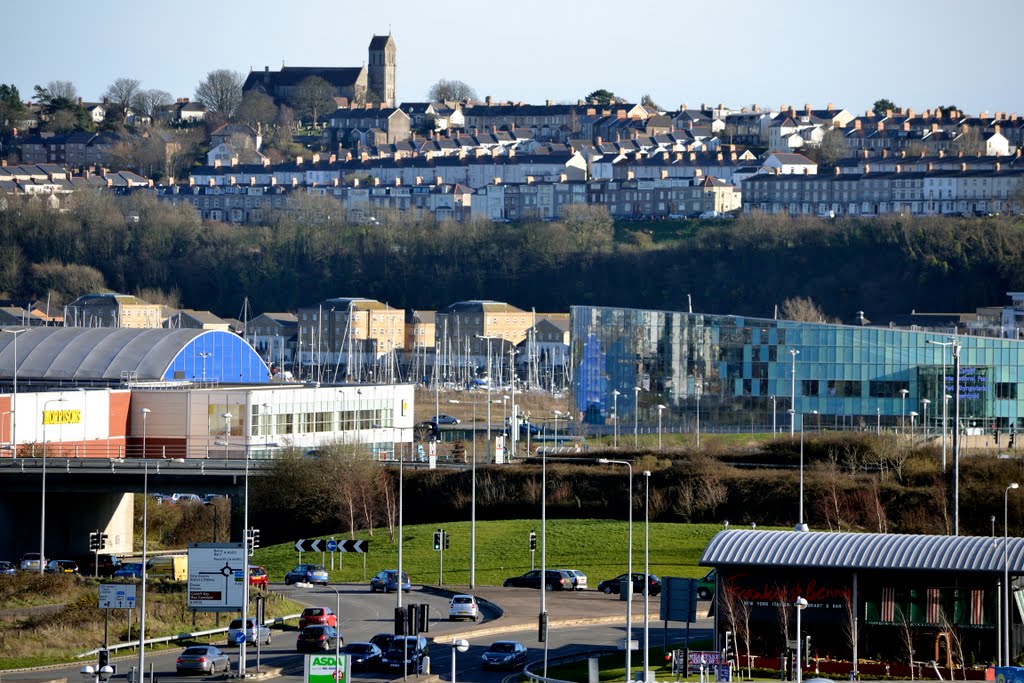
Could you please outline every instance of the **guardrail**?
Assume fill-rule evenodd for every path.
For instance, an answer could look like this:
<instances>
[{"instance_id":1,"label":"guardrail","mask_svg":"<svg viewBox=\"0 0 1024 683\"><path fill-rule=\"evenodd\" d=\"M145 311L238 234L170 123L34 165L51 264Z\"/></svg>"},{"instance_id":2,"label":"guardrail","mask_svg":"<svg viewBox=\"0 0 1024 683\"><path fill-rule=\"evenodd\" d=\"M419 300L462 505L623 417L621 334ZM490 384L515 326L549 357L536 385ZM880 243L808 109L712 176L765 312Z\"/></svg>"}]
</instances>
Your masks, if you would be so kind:
<instances>
[{"instance_id":1,"label":"guardrail","mask_svg":"<svg viewBox=\"0 0 1024 683\"><path fill-rule=\"evenodd\" d=\"M189 640L205 636L221 633L226 633L230 627L223 627L200 631L181 633L176 635L147 639L143 642L147 645L172 642L180 640ZM292 614L265 620L262 625L270 626L284 623L289 620L299 618L301 614ZM138 640L111 645L106 648L108 652L115 652L122 649L133 648L138 648L140 644ZM77 659L95 655L104 648L97 648L77 655Z\"/></svg>"},{"instance_id":2,"label":"guardrail","mask_svg":"<svg viewBox=\"0 0 1024 683\"><path fill-rule=\"evenodd\" d=\"M595 656L604 656L617 653L619 649L606 647L568 654L553 658L548 658L548 667L566 664L586 659ZM546 677L534 673L530 670L532 665L539 665L543 666L543 661L539 661L532 663L528 663L523 672L529 680L544 683L573 683L575 682L559 679Z\"/></svg>"}]
</instances>

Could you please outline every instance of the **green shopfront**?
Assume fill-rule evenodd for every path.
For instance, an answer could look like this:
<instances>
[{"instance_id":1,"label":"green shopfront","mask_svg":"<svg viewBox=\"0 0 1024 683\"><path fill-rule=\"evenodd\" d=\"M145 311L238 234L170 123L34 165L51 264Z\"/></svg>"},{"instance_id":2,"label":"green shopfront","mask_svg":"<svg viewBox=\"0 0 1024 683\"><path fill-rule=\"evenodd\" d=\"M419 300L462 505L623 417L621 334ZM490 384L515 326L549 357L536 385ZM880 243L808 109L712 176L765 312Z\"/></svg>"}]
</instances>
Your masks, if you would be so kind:
<instances>
[{"instance_id":1,"label":"green shopfront","mask_svg":"<svg viewBox=\"0 0 1024 683\"><path fill-rule=\"evenodd\" d=\"M698 419L701 431L789 431L791 407L795 412L794 429L915 429L940 434L946 409L948 430L953 429L954 395L959 388L960 431L997 428L1006 433L1023 426L1024 410L1017 399L1024 376L1024 343L1010 339L968 336L951 337L945 333L705 314L618 308L577 306L571 309L572 405L587 423L611 430L617 409L621 433L637 428L648 432L658 427L659 404L665 406L661 419L665 431L694 430ZM960 345L959 383L954 372L954 345Z\"/></svg>"}]
</instances>

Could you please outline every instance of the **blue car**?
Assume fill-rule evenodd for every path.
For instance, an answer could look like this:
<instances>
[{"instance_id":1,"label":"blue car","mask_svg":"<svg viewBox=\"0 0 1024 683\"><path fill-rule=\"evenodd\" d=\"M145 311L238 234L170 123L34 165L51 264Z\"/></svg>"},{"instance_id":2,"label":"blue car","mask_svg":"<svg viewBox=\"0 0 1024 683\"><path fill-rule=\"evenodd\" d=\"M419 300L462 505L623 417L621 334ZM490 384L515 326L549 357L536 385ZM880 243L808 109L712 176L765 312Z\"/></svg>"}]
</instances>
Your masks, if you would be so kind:
<instances>
[{"instance_id":1,"label":"blue car","mask_svg":"<svg viewBox=\"0 0 1024 683\"><path fill-rule=\"evenodd\" d=\"M0 561L0 575L11 575L15 574L17 570L16 566L13 562L7 561Z\"/></svg>"},{"instance_id":2,"label":"blue car","mask_svg":"<svg viewBox=\"0 0 1024 683\"><path fill-rule=\"evenodd\" d=\"M319 584L324 586L328 585L329 579L328 573L323 566L315 564L299 564L292 570L285 575L284 579L285 585L291 585L297 583Z\"/></svg>"},{"instance_id":3,"label":"blue car","mask_svg":"<svg viewBox=\"0 0 1024 683\"><path fill-rule=\"evenodd\" d=\"M124 578L141 579L142 573L142 563L122 563L118 569L113 574L113 578Z\"/></svg>"},{"instance_id":4,"label":"blue car","mask_svg":"<svg viewBox=\"0 0 1024 683\"><path fill-rule=\"evenodd\" d=\"M370 579L370 591L375 592L382 591L386 593L393 592L398 590L398 570L383 570ZM408 593L411 591L411 585L408 573L402 572L403 581L402 579L401 591Z\"/></svg>"}]
</instances>

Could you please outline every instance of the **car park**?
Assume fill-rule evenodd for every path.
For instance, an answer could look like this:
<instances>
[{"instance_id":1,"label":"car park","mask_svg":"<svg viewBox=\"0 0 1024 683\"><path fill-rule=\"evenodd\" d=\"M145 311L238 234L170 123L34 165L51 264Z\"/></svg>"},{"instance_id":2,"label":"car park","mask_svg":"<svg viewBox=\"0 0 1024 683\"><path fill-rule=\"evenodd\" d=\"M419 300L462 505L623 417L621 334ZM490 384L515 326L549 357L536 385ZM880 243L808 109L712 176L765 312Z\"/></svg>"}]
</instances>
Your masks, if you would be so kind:
<instances>
[{"instance_id":1,"label":"car park","mask_svg":"<svg viewBox=\"0 0 1024 683\"><path fill-rule=\"evenodd\" d=\"M271 641L271 630L267 625L261 624L257 626L257 621L253 616L246 619L247 625L244 630L247 643L255 644L258 640L264 644L270 645ZM233 645L237 644L236 640L240 635L243 630L243 622L241 618L236 618L231 621L228 629L227 640L228 645Z\"/></svg>"},{"instance_id":2,"label":"car park","mask_svg":"<svg viewBox=\"0 0 1024 683\"><path fill-rule=\"evenodd\" d=\"M313 625L327 625L333 627L337 627L337 615L328 607L306 607L300 615L298 625L300 629Z\"/></svg>"},{"instance_id":3,"label":"car park","mask_svg":"<svg viewBox=\"0 0 1024 683\"><path fill-rule=\"evenodd\" d=\"M451 599L449 609L449 620L454 621L460 619L470 619L475 622L479 619L480 614L479 607L475 597L471 595L461 594L456 594Z\"/></svg>"},{"instance_id":4,"label":"car park","mask_svg":"<svg viewBox=\"0 0 1024 683\"><path fill-rule=\"evenodd\" d=\"M266 571L264 567L256 565L250 565L250 586L264 590L268 590L269 579Z\"/></svg>"},{"instance_id":5,"label":"car park","mask_svg":"<svg viewBox=\"0 0 1024 683\"><path fill-rule=\"evenodd\" d=\"M22 557L19 563L19 569L26 571L34 571L39 572L41 567L45 567L46 561L44 557L42 561L40 561L40 553L25 553Z\"/></svg>"},{"instance_id":6,"label":"car park","mask_svg":"<svg viewBox=\"0 0 1024 683\"><path fill-rule=\"evenodd\" d=\"M588 580L586 574L579 570L571 569L564 569L560 570L573 578L572 590L580 591L588 589Z\"/></svg>"},{"instance_id":7,"label":"car park","mask_svg":"<svg viewBox=\"0 0 1024 683\"><path fill-rule=\"evenodd\" d=\"M382 669L393 673L398 672L419 673L424 659L428 653L428 645L426 639L421 636L398 636L392 642L382 659Z\"/></svg>"},{"instance_id":8,"label":"car park","mask_svg":"<svg viewBox=\"0 0 1024 683\"><path fill-rule=\"evenodd\" d=\"M77 574L79 570L77 562L70 560L51 560L46 566L44 571L47 573L70 573Z\"/></svg>"},{"instance_id":9,"label":"car park","mask_svg":"<svg viewBox=\"0 0 1024 683\"><path fill-rule=\"evenodd\" d=\"M383 653L379 646L371 642L353 642L344 646L341 653L349 655L353 671L376 671L380 666Z\"/></svg>"},{"instance_id":10,"label":"car park","mask_svg":"<svg viewBox=\"0 0 1024 683\"><path fill-rule=\"evenodd\" d=\"M0 561L0 575L11 575L16 573L17 569L16 565L12 562L8 561Z\"/></svg>"},{"instance_id":11,"label":"car park","mask_svg":"<svg viewBox=\"0 0 1024 683\"><path fill-rule=\"evenodd\" d=\"M284 576L284 581L285 585L291 585L297 583L302 583L317 584L326 586L330 580L327 572L323 566L315 564L299 564Z\"/></svg>"},{"instance_id":12,"label":"car park","mask_svg":"<svg viewBox=\"0 0 1024 683\"><path fill-rule=\"evenodd\" d=\"M439 414L432 417L429 421L439 425L455 425L460 424L461 421L459 419L449 415L443 414Z\"/></svg>"},{"instance_id":13,"label":"car park","mask_svg":"<svg viewBox=\"0 0 1024 683\"><path fill-rule=\"evenodd\" d=\"M120 567L114 572L113 577L116 578L126 578L141 579L142 573L142 563L122 563Z\"/></svg>"},{"instance_id":14,"label":"car park","mask_svg":"<svg viewBox=\"0 0 1024 683\"><path fill-rule=\"evenodd\" d=\"M193 673L212 674L222 671L227 671L230 667L230 660L228 655L215 646L209 645L188 646L176 659L176 673L180 675Z\"/></svg>"},{"instance_id":15,"label":"car park","mask_svg":"<svg viewBox=\"0 0 1024 683\"><path fill-rule=\"evenodd\" d=\"M312 651L332 651L343 645L344 641L340 633L332 626L324 624L319 624L302 627L296 639L296 648L297 652Z\"/></svg>"},{"instance_id":16,"label":"car park","mask_svg":"<svg viewBox=\"0 0 1024 683\"><path fill-rule=\"evenodd\" d=\"M532 570L520 576L507 578L503 583L503 587L515 587L540 588L543 582L545 589L549 591L558 590L572 590L572 579L558 570L546 570L546 576L539 570Z\"/></svg>"},{"instance_id":17,"label":"car park","mask_svg":"<svg viewBox=\"0 0 1024 683\"><path fill-rule=\"evenodd\" d=\"M398 591L398 570L383 570L370 579L370 591L374 592L383 591L384 593ZM402 581L401 590L408 594L411 590L411 583L408 574L402 571Z\"/></svg>"},{"instance_id":18,"label":"car park","mask_svg":"<svg viewBox=\"0 0 1024 683\"><path fill-rule=\"evenodd\" d=\"M621 582L626 579L627 574L622 574L614 578L603 581L598 584L598 590L606 594L620 594L621 588ZM645 581L643 573L632 573L632 592L636 594L643 594L645 591ZM661 580L654 574L648 575L649 589L649 596L656 596L660 594L661 590Z\"/></svg>"},{"instance_id":19,"label":"car park","mask_svg":"<svg viewBox=\"0 0 1024 683\"><path fill-rule=\"evenodd\" d=\"M482 654L482 664L485 669L492 668L505 668L513 670L524 667L528 657L528 650L523 644L516 641L496 641Z\"/></svg>"}]
</instances>

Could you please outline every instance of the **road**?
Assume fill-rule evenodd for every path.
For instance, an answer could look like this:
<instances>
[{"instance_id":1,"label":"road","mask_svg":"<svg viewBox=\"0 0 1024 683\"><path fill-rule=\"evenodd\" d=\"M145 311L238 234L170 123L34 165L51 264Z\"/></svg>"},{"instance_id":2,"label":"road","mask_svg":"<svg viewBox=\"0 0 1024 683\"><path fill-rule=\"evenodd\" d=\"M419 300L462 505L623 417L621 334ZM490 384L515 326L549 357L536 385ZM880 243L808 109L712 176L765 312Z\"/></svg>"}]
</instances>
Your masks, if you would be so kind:
<instances>
[{"instance_id":1,"label":"road","mask_svg":"<svg viewBox=\"0 0 1024 683\"><path fill-rule=\"evenodd\" d=\"M448 597L431 589L416 586L411 593L402 595L403 606L413 603L430 605L430 631L422 635L434 640L430 647L431 672L445 681L451 678L451 640L455 636L469 640L470 649L456 657L457 680L478 683L495 683L506 679L508 672L484 671L480 665L482 653L492 641L509 639L522 641L530 650L530 662L544 662L543 644L537 642L537 618L540 594L537 590L479 587L473 593L500 607L494 612L485 604L483 618L478 622L451 623L447 621ZM550 623L548 649L549 660L602 647L615 647L624 637L624 603L615 598L589 591L578 593L549 593L545 595ZM396 598L394 594L369 594L365 584L339 584L341 607L339 627L346 643L367 640L378 632L393 632ZM295 624L288 630L274 630L271 645L261 647L259 665L260 670L280 670L280 681L296 683L302 680L302 657L295 652ZM57 680L88 681L79 671L84 662L77 666L3 674L4 682L37 683ZM304 604L328 606L335 610L338 597L331 588L272 585L272 589ZM180 649L174 648L163 652L147 653L146 664L160 680L175 675L175 659ZM137 662L136 655L114 658L118 673L113 683L124 681ZM663 625L659 621L651 621L650 638L652 648L662 645ZM395 677L360 672L353 678L367 682L391 680ZM233 669L237 669L237 649L219 638L214 644L231 654ZM691 632L691 637L706 637L710 632L710 622L703 620ZM248 646L247 673L256 672L256 648ZM672 628L669 632L670 641L676 642L684 637L684 629ZM642 641L642 623L635 621L632 637ZM638 596L633 605L634 616L642 615L642 603ZM642 651L633 654L633 664L639 667L642 661ZM657 599L651 601L652 618L657 618ZM198 681L215 680L209 677L194 677ZM410 680L430 677L410 675Z\"/></svg>"}]
</instances>

